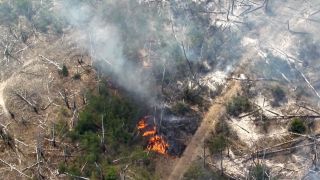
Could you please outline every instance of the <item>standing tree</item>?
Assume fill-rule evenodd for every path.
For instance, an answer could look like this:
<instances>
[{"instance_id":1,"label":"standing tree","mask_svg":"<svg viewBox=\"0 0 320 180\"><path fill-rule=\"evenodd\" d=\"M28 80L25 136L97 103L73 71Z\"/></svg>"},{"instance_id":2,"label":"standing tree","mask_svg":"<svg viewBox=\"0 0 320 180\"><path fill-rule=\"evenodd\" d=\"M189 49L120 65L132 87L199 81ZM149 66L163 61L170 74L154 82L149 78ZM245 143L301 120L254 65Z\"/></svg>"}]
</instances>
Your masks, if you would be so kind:
<instances>
[{"instance_id":1,"label":"standing tree","mask_svg":"<svg viewBox=\"0 0 320 180\"><path fill-rule=\"evenodd\" d=\"M227 139L221 134L218 135L213 137L209 140L208 139L208 144L207 142L210 152L213 154L219 154L221 162L220 160L221 175L223 175L223 152L227 146Z\"/></svg>"},{"instance_id":2,"label":"standing tree","mask_svg":"<svg viewBox=\"0 0 320 180\"><path fill-rule=\"evenodd\" d=\"M61 72L61 74L65 77L66 77L70 74L69 73L68 69L66 65L63 65Z\"/></svg>"}]
</instances>

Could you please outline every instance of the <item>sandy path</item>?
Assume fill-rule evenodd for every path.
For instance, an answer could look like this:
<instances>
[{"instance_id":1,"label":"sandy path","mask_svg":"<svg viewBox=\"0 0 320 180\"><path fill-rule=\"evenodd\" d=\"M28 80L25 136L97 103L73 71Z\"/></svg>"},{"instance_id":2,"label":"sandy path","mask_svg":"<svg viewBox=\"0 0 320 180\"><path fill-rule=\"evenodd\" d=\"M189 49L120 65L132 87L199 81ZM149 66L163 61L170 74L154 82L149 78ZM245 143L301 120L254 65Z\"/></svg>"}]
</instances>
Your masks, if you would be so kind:
<instances>
[{"instance_id":1,"label":"sandy path","mask_svg":"<svg viewBox=\"0 0 320 180\"><path fill-rule=\"evenodd\" d=\"M190 141L182 155L174 164L171 172L166 179L173 180L177 180L181 179L192 163L198 157L203 154L203 147L204 141L210 134L221 116L225 114L226 109L224 103L228 102L232 97L237 95L237 92L240 92L241 82L236 80L230 80L227 85L224 91L220 96L216 97L215 102L209 109L200 125ZM246 71L247 68L250 63L251 58L256 55L256 51L247 51L239 62L235 69L233 74L238 75ZM251 46L246 47L254 47L255 44L249 43Z\"/></svg>"},{"instance_id":2,"label":"sandy path","mask_svg":"<svg viewBox=\"0 0 320 180\"><path fill-rule=\"evenodd\" d=\"M200 126L195 133L183 154L175 165L173 170L170 175L167 179L171 180L175 180L182 179L183 174L186 172L191 164L203 150L203 143L210 133L214 128L217 121L225 112L225 105L216 103L212 105L207 113ZM216 99L216 102L228 102L232 97L236 95L240 87L240 81L231 81L223 94Z\"/></svg>"},{"instance_id":3,"label":"sandy path","mask_svg":"<svg viewBox=\"0 0 320 180\"><path fill-rule=\"evenodd\" d=\"M4 90L7 84L7 81L3 81L5 82L0 83L0 105L3 111L3 114L4 112L7 116L8 115L8 111L6 107L5 102L4 96L3 93L4 95Z\"/></svg>"},{"instance_id":4,"label":"sandy path","mask_svg":"<svg viewBox=\"0 0 320 180\"><path fill-rule=\"evenodd\" d=\"M20 68L16 69L15 72L13 72L11 76L7 79L2 82L0 82L0 107L1 105L0 110L2 107L2 111L5 115L9 115L9 112L6 106L5 102L5 98L4 91L9 82L15 81L14 80L19 72L24 68L26 67L35 61L34 59L30 59L32 60L25 61Z\"/></svg>"}]
</instances>

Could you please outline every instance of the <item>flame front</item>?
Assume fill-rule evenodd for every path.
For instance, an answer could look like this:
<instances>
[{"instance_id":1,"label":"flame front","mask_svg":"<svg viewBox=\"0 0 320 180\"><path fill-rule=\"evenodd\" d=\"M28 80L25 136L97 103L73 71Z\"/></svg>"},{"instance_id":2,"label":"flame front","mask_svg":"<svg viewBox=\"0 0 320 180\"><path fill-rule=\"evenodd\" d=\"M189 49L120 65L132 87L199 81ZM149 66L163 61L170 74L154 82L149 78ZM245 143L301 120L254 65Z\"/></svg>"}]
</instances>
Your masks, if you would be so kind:
<instances>
[{"instance_id":1,"label":"flame front","mask_svg":"<svg viewBox=\"0 0 320 180\"><path fill-rule=\"evenodd\" d=\"M145 119L141 119L143 120L139 121L137 126L138 130L142 130L146 128L147 126Z\"/></svg>"},{"instance_id":2,"label":"flame front","mask_svg":"<svg viewBox=\"0 0 320 180\"><path fill-rule=\"evenodd\" d=\"M146 131L141 135L145 137L148 136L154 136L156 133L156 129L154 126L153 129L148 131Z\"/></svg>"},{"instance_id":3,"label":"flame front","mask_svg":"<svg viewBox=\"0 0 320 180\"><path fill-rule=\"evenodd\" d=\"M157 152L161 154L167 154L167 150L169 146L169 144L167 144L161 136L156 135L152 137L149 140L149 142L147 148L149 150Z\"/></svg>"},{"instance_id":4,"label":"flame front","mask_svg":"<svg viewBox=\"0 0 320 180\"><path fill-rule=\"evenodd\" d=\"M169 145L164 139L164 138L158 135L157 136L157 131L156 126L153 126L151 130L148 130L148 125L149 127L151 126L147 124L146 120L147 116L145 117L139 121L137 126L138 130L142 133L142 136L146 137L150 136L149 140L148 141L147 149L150 151L154 151L161 154L167 154L167 152Z\"/></svg>"}]
</instances>

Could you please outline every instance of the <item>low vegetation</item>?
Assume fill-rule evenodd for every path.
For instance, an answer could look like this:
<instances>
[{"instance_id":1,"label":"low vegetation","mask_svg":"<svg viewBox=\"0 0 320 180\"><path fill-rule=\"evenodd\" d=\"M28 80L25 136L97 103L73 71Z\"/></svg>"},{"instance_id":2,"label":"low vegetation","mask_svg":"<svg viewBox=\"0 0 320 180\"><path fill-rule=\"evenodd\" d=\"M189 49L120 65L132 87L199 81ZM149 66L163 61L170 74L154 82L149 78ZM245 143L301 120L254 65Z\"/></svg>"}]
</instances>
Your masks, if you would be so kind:
<instances>
[{"instance_id":1,"label":"low vegetation","mask_svg":"<svg viewBox=\"0 0 320 180\"><path fill-rule=\"evenodd\" d=\"M179 115L184 115L189 112L190 112L191 109L190 109L189 105L182 101L181 101L177 102L177 103L173 105L172 110L174 114Z\"/></svg>"},{"instance_id":2,"label":"low vegetation","mask_svg":"<svg viewBox=\"0 0 320 180\"><path fill-rule=\"evenodd\" d=\"M220 134L218 135L217 135L213 137L207 141L207 144L211 153L214 154L222 153L222 152L227 146L227 141L226 137L221 134Z\"/></svg>"},{"instance_id":3,"label":"low vegetation","mask_svg":"<svg viewBox=\"0 0 320 180\"><path fill-rule=\"evenodd\" d=\"M199 90L195 89L193 89L188 87L184 89L183 94L183 99L184 99L191 104L203 105L202 104L204 103L204 99L200 96Z\"/></svg>"},{"instance_id":4,"label":"low vegetation","mask_svg":"<svg viewBox=\"0 0 320 180\"><path fill-rule=\"evenodd\" d=\"M107 90L102 86L99 93L92 93L89 97L89 102L85 108L80 114L79 120L76 123L75 129L71 131L67 131L67 135L72 143L79 144L79 148L77 151L82 152L72 160L64 162L59 165L59 173L67 173L76 176L90 177L90 179L118 179L120 174L123 173L124 163L129 164L133 167L141 167L148 170L142 174L147 179L152 179L153 165L149 159L153 154L148 155L138 143L132 144L135 130L135 123L139 116L139 112L135 105L130 100L118 96ZM63 122L57 125L57 130L66 132Z\"/></svg>"},{"instance_id":5,"label":"low vegetation","mask_svg":"<svg viewBox=\"0 0 320 180\"><path fill-rule=\"evenodd\" d=\"M270 179L269 175L270 173L269 167L268 169L265 165L260 164L256 164L256 165L251 167L249 171L249 179L252 180L259 180Z\"/></svg>"},{"instance_id":6,"label":"low vegetation","mask_svg":"<svg viewBox=\"0 0 320 180\"><path fill-rule=\"evenodd\" d=\"M280 86L276 86L271 89L271 90L273 98L273 105L275 106L279 106L279 103L285 100L286 96L285 92Z\"/></svg>"},{"instance_id":7,"label":"low vegetation","mask_svg":"<svg viewBox=\"0 0 320 180\"><path fill-rule=\"evenodd\" d=\"M239 116L241 113L250 111L252 108L248 98L244 96L235 96L237 97L233 97L231 101L227 104L227 110L228 114L232 115L233 116Z\"/></svg>"},{"instance_id":8,"label":"low vegetation","mask_svg":"<svg viewBox=\"0 0 320 180\"><path fill-rule=\"evenodd\" d=\"M42 33L48 33L49 31L58 35L63 33L63 23L66 23L54 13L52 12L51 3L43 3L39 1L35 1L33 2L29 0L16 0L11 3L5 1L0 3L0 23L5 24L9 26L13 26L22 20L18 18L24 17L32 27L33 27L38 31Z\"/></svg>"},{"instance_id":9,"label":"low vegetation","mask_svg":"<svg viewBox=\"0 0 320 180\"><path fill-rule=\"evenodd\" d=\"M232 130L222 117L217 123L215 127L215 129L211 136L210 135L208 139L206 139L206 146L209 150L210 154L215 156L219 156L220 160L220 175L222 176L224 175L223 160L223 154L226 149L228 150L228 157L230 152L229 150L232 139L237 139L236 133L235 135Z\"/></svg>"},{"instance_id":10,"label":"low vegetation","mask_svg":"<svg viewBox=\"0 0 320 180\"><path fill-rule=\"evenodd\" d=\"M183 178L183 180L198 180L213 179L217 179L221 180L228 179L224 177L210 169L210 167L205 167L199 162L194 163L196 164L191 165L184 175Z\"/></svg>"},{"instance_id":11,"label":"low vegetation","mask_svg":"<svg viewBox=\"0 0 320 180\"><path fill-rule=\"evenodd\" d=\"M249 179L252 180L259 180L270 179L270 172L269 168L262 164L257 164L253 166L252 166L249 171Z\"/></svg>"},{"instance_id":12,"label":"low vegetation","mask_svg":"<svg viewBox=\"0 0 320 180\"><path fill-rule=\"evenodd\" d=\"M76 73L75 75L74 73L73 79L76 80L80 80L81 78L81 74L80 73Z\"/></svg>"},{"instance_id":13,"label":"low vegetation","mask_svg":"<svg viewBox=\"0 0 320 180\"><path fill-rule=\"evenodd\" d=\"M261 130L265 133L269 132L268 131L268 129L271 124L271 119L270 119L262 112L258 111L253 114L254 118L254 122L257 127L261 128Z\"/></svg>"},{"instance_id":14,"label":"low vegetation","mask_svg":"<svg viewBox=\"0 0 320 180\"><path fill-rule=\"evenodd\" d=\"M65 77L69 76L69 71L66 65L65 64L62 66L62 70L60 72L61 75Z\"/></svg>"},{"instance_id":15,"label":"low vegetation","mask_svg":"<svg viewBox=\"0 0 320 180\"><path fill-rule=\"evenodd\" d=\"M305 133L306 129L307 129L305 124L302 119L298 118L294 118L291 122L290 124L289 131L296 133L303 134L301 133Z\"/></svg>"}]
</instances>

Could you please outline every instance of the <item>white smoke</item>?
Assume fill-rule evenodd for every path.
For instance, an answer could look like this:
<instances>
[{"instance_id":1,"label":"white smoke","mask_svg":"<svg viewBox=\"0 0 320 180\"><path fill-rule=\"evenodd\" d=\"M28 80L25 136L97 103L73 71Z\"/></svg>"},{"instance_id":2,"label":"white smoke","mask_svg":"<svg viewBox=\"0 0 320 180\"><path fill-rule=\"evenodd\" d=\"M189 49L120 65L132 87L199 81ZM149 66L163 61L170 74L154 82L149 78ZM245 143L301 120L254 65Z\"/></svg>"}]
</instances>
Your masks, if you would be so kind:
<instances>
[{"instance_id":1,"label":"white smoke","mask_svg":"<svg viewBox=\"0 0 320 180\"><path fill-rule=\"evenodd\" d=\"M145 71L137 64L133 62L137 59L127 59L124 55L124 46L121 34L122 34L122 30L117 26L111 23L106 22L106 18L110 17L104 17L95 9L85 4L72 4L66 3L62 5L61 12L66 15L65 17L70 25L71 24L75 30L75 32L72 36L74 41L81 47L87 50L90 54L94 62L94 64L99 70L107 72L117 84L141 97L147 97L153 104L153 101L150 89L150 83L152 82Z\"/></svg>"}]
</instances>

